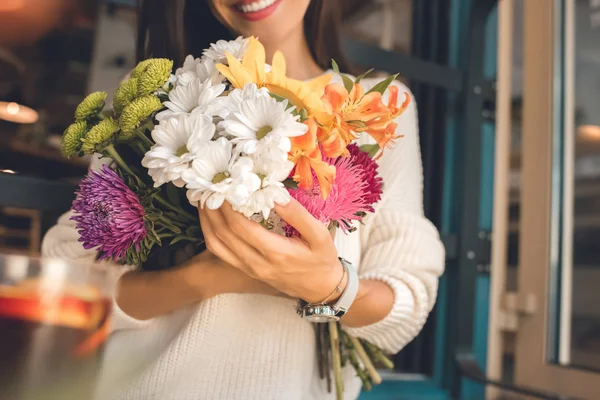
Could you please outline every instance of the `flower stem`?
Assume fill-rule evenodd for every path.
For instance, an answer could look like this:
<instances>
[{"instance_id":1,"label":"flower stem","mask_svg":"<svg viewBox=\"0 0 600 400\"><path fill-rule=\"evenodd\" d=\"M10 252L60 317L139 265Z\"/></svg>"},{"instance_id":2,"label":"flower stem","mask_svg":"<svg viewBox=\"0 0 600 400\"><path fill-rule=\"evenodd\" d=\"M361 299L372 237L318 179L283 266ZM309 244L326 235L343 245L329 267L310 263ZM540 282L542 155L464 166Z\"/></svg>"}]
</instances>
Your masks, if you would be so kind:
<instances>
[{"instance_id":1,"label":"flower stem","mask_svg":"<svg viewBox=\"0 0 600 400\"><path fill-rule=\"evenodd\" d=\"M368 391L372 388L372 384L370 378L368 374L361 366L358 360L357 352L352 343L348 334L342 331L341 335L348 356L348 360L355 370L357 375L361 380L364 390Z\"/></svg>"},{"instance_id":2,"label":"flower stem","mask_svg":"<svg viewBox=\"0 0 600 400\"><path fill-rule=\"evenodd\" d=\"M332 365L334 374L336 390L336 400L343 400L344 394L343 396L344 391L342 375L341 358L339 348L339 332L337 322L329 322L330 343L331 347L332 355Z\"/></svg>"},{"instance_id":3,"label":"flower stem","mask_svg":"<svg viewBox=\"0 0 600 400\"><path fill-rule=\"evenodd\" d=\"M394 365L393 361L385 355L381 349L365 340L360 340L360 341L372 360L381 364L388 369L393 369Z\"/></svg>"},{"instance_id":4,"label":"flower stem","mask_svg":"<svg viewBox=\"0 0 600 400\"><path fill-rule=\"evenodd\" d=\"M163 223L165 227L175 234L181 234L182 232L180 228L176 226L174 222L161 215L158 219L159 221Z\"/></svg>"},{"instance_id":5,"label":"flower stem","mask_svg":"<svg viewBox=\"0 0 600 400\"><path fill-rule=\"evenodd\" d=\"M147 137L143 132L142 130L136 129L135 132L138 137L150 148L154 145L154 142Z\"/></svg>"},{"instance_id":6,"label":"flower stem","mask_svg":"<svg viewBox=\"0 0 600 400\"><path fill-rule=\"evenodd\" d=\"M382 382L382 378L376 370L372 362L358 339L354 337L350 336L350 339L355 348L357 353L363 364L373 383L376 385L380 384Z\"/></svg>"},{"instance_id":7,"label":"flower stem","mask_svg":"<svg viewBox=\"0 0 600 400\"><path fill-rule=\"evenodd\" d=\"M156 195L154 198L161 204L171 210L177 213L182 215L191 220L195 220L196 218L191 214L184 210L173 205L159 195Z\"/></svg>"},{"instance_id":8,"label":"flower stem","mask_svg":"<svg viewBox=\"0 0 600 400\"><path fill-rule=\"evenodd\" d=\"M143 143L137 142L136 143L137 149L138 149L141 156L144 156L146 152L148 149L145 147Z\"/></svg>"},{"instance_id":9,"label":"flower stem","mask_svg":"<svg viewBox=\"0 0 600 400\"><path fill-rule=\"evenodd\" d=\"M105 149L111 158L126 172L133 177L137 178L139 181L139 179L132 169L129 167L121 157L113 146L114 145L109 145Z\"/></svg>"}]
</instances>

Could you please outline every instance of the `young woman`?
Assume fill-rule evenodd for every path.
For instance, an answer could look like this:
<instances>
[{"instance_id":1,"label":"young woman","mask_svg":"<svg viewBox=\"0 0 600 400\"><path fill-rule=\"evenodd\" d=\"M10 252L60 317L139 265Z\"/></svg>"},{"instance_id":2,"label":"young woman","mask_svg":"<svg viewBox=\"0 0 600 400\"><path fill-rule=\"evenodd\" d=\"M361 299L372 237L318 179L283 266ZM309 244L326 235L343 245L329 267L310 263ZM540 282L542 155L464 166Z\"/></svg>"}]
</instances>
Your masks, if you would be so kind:
<instances>
[{"instance_id":1,"label":"young woman","mask_svg":"<svg viewBox=\"0 0 600 400\"><path fill-rule=\"evenodd\" d=\"M328 230L295 201L276 208L277 213L300 232L303 240L278 237L225 206L216 211L200 210L201 223L209 250L178 267L158 272L130 271L121 276L114 306L114 331L108 342L99 398L131 400L240 399L331 399L318 375L313 325L295 313L296 298L315 303L323 300L335 289L344 273L337 256L345 257L359 269L359 289L353 304L341 321L348 333L367 340L394 354L419 333L435 301L438 277L443 271L444 251L435 227L423 216L421 166L415 101L399 119L397 131L405 136L381 158L379 172L385 181L384 194L374 213L353 234L330 237ZM277 49L285 54L289 77L306 80L322 75L334 58L342 68L346 66L337 41L337 1L331 0L147 0L140 3L139 57L170 57L180 64L187 53L199 56L208 43L238 35L258 37L266 47L268 60ZM76 259L94 256L82 249L73 226L66 215L46 236L43 248L45 255ZM345 371L345 398L356 399L361 385L350 366ZM367 87L375 83L366 78L362 83ZM409 90L396 81L402 92Z\"/></svg>"}]
</instances>

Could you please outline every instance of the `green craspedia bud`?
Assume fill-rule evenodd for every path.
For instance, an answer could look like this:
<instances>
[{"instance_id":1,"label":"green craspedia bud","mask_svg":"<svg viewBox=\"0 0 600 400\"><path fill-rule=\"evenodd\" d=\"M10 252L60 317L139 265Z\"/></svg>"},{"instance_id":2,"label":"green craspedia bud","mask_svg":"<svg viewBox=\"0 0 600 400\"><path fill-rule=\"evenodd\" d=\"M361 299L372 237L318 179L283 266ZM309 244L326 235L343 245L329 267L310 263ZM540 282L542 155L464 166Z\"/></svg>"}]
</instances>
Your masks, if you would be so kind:
<instances>
[{"instance_id":1,"label":"green craspedia bud","mask_svg":"<svg viewBox=\"0 0 600 400\"><path fill-rule=\"evenodd\" d=\"M106 92L94 92L87 96L78 106L75 111L75 117L76 121L83 121L88 120L97 116L101 112L104 107L107 94Z\"/></svg>"},{"instance_id":2,"label":"green craspedia bud","mask_svg":"<svg viewBox=\"0 0 600 400\"><path fill-rule=\"evenodd\" d=\"M131 78L121 83L119 87L115 92L113 99L113 106L114 110L117 114L121 114L126 105L133 101L137 97L138 85L138 78Z\"/></svg>"},{"instance_id":3,"label":"green craspedia bud","mask_svg":"<svg viewBox=\"0 0 600 400\"><path fill-rule=\"evenodd\" d=\"M64 156L68 158L75 156L77 156L81 153L82 143L82 138L86 135L88 127L86 121L79 121L72 124L67 128L63 134L61 142L61 151Z\"/></svg>"},{"instance_id":4,"label":"green craspedia bud","mask_svg":"<svg viewBox=\"0 0 600 400\"><path fill-rule=\"evenodd\" d=\"M139 78L141 75L148 67L153 61L155 59L148 59L138 63L134 69L132 70L131 75L132 78Z\"/></svg>"},{"instance_id":5,"label":"green craspedia bud","mask_svg":"<svg viewBox=\"0 0 600 400\"><path fill-rule=\"evenodd\" d=\"M83 144L81 150L86 154L92 154L96 152L101 152L115 141L116 134L119 130L119 125L113 118L109 118L100 122L89 130L83 139L81 140Z\"/></svg>"},{"instance_id":6,"label":"green craspedia bud","mask_svg":"<svg viewBox=\"0 0 600 400\"><path fill-rule=\"evenodd\" d=\"M140 74L138 78L138 95L145 95L153 93L164 86L168 81L172 71L173 65L173 61L162 58L160 59L153 59L147 66L143 73Z\"/></svg>"},{"instance_id":7,"label":"green craspedia bud","mask_svg":"<svg viewBox=\"0 0 600 400\"><path fill-rule=\"evenodd\" d=\"M135 130L156 112L164 108L162 103L155 95L144 95L146 96L139 97L135 99L124 108L119 121L123 136L125 139L133 136Z\"/></svg>"}]
</instances>

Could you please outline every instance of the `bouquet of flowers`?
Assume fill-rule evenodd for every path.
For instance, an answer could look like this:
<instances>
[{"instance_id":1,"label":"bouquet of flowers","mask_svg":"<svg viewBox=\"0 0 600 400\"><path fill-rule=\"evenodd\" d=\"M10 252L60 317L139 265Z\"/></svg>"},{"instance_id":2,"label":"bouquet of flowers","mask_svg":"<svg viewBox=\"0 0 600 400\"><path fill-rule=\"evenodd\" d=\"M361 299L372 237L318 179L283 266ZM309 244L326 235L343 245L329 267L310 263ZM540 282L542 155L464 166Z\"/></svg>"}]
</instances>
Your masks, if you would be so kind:
<instances>
[{"instance_id":1,"label":"bouquet of flowers","mask_svg":"<svg viewBox=\"0 0 600 400\"><path fill-rule=\"evenodd\" d=\"M188 257L205 250L197 207L217 209L226 201L237 211L271 229L289 236L299 235L272 212L275 203L287 203L292 196L323 224L348 234L371 211L382 194L382 179L378 176L376 159L397 137L394 119L405 110L410 100L408 94L399 105L399 90L391 84L395 76L382 80L367 92L360 83L365 74L353 79L340 73L343 84L331 83L331 76L326 74L307 82L287 78L284 56L276 52L270 65L266 64L264 48L257 38L239 38L233 41L219 41L204 51L201 58L187 57L183 65L173 72L173 61L166 59L149 59L139 63L114 94L112 110L104 110L107 93L99 92L88 95L75 111L75 122L66 129L62 139L62 152L68 157L97 153L112 160L112 164L91 172L82 181L73 204L74 216L83 246L98 251L98 257L144 268L166 268L179 262L172 256L183 252ZM321 376L331 385L333 370L338 397L342 395L341 368L348 361L354 366L366 389L381 381L373 365L392 367L391 361L374 345L349 336L334 323L316 325ZM353 143L362 134L369 134L375 143L359 147ZM388 90L388 101L385 105L381 96ZM332 68L339 74L335 61Z\"/></svg>"}]
</instances>

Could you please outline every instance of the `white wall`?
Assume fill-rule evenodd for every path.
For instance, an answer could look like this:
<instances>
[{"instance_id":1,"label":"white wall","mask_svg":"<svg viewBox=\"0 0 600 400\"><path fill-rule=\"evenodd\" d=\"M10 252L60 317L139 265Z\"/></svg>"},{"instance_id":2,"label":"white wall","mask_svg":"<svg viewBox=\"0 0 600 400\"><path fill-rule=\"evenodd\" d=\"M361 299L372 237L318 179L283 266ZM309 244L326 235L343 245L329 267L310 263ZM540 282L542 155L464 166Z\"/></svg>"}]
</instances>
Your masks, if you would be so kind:
<instances>
[{"instance_id":1,"label":"white wall","mask_svg":"<svg viewBox=\"0 0 600 400\"><path fill-rule=\"evenodd\" d=\"M107 14L105 5L101 10L97 27L96 38L93 58L90 73L88 92L103 91L108 92L109 99L112 99L114 91L122 79L135 66L135 39L136 31L133 11L129 10L123 10L115 12L112 16ZM119 57L124 57L125 63L119 68L114 62Z\"/></svg>"}]
</instances>

